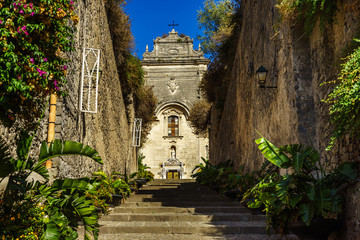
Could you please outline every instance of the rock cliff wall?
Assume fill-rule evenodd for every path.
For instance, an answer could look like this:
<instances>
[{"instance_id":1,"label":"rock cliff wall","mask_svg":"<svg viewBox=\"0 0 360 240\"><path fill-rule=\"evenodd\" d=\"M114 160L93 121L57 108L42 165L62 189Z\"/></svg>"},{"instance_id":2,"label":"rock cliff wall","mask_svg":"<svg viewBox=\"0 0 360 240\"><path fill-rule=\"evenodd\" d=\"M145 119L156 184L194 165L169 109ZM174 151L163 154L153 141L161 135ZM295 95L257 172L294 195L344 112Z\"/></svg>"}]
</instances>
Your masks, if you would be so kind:
<instances>
[{"instance_id":1,"label":"rock cliff wall","mask_svg":"<svg viewBox=\"0 0 360 240\"><path fill-rule=\"evenodd\" d=\"M299 143L311 144L322 153L323 158L334 162L345 161L360 161L360 149L356 147L359 143L347 136L329 152L325 151L331 132L328 113L328 107L322 101L331 90L333 86L319 84L335 79L339 70L339 59L344 55L343 50L360 31L360 18L354 13L345 10L343 1L339 1L334 24L328 24L322 31L317 23L310 37L305 34L304 27L300 24L291 24L285 21L279 22L280 16L276 7L277 1L273 0L255 1L245 0L241 2L241 27L232 75L223 112L213 105L211 118L212 126L210 133L210 160L215 163L229 159L233 160L236 166L244 164L247 170L259 169L264 160L254 141L260 137L257 131L277 146L286 144ZM348 229L342 239L356 239L359 235L359 210L355 203L359 203L358 185L349 193L347 213L348 212L346 225ZM259 88L255 75L256 70L262 65L269 70L266 85L278 88Z\"/></svg>"},{"instance_id":2,"label":"rock cliff wall","mask_svg":"<svg viewBox=\"0 0 360 240\"><path fill-rule=\"evenodd\" d=\"M129 174L136 171L137 163L134 150L131 144L131 125L127 120L121 88L116 66L111 37L104 2L99 0L77 0L75 7L75 12L79 17L79 22L76 26L75 33L75 51L68 55L70 60L68 65L67 86L68 95L64 97L59 98L57 103L56 132L55 138L58 139L79 141L92 147L98 151L104 162L103 166L100 165L87 158L77 157L72 157L58 158L54 159L52 172L55 177L82 177L91 175L92 172L102 169L108 173L116 171ZM79 96L82 62L83 47L101 49L100 69L102 70L99 85L98 110L97 114L85 113L79 111ZM34 145L34 151L39 150L40 142L46 139L47 129L47 117L45 116L43 121L40 126L37 136L37 140ZM10 143L15 143L15 128L7 128L1 125L0 130L1 135Z\"/></svg>"}]
</instances>

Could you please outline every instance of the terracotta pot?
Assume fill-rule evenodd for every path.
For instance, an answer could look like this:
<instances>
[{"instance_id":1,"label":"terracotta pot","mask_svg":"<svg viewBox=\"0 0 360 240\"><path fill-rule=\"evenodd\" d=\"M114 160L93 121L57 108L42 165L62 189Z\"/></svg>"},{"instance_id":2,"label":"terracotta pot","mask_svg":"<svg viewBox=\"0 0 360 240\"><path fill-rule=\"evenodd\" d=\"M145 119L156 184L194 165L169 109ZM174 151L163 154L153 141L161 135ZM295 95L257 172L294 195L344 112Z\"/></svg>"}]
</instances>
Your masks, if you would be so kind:
<instances>
[{"instance_id":1,"label":"terracotta pot","mask_svg":"<svg viewBox=\"0 0 360 240\"><path fill-rule=\"evenodd\" d=\"M122 195L112 194L112 204L116 206L119 206L121 203L123 199L123 196Z\"/></svg>"},{"instance_id":2,"label":"terracotta pot","mask_svg":"<svg viewBox=\"0 0 360 240\"><path fill-rule=\"evenodd\" d=\"M240 194L240 191L238 190L228 190L223 193L226 197L227 197L234 200L237 199Z\"/></svg>"},{"instance_id":3,"label":"terracotta pot","mask_svg":"<svg viewBox=\"0 0 360 240\"><path fill-rule=\"evenodd\" d=\"M333 232L334 232L340 229L342 225L341 221L333 219L316 219L311 222L310 226L306 226L305 223L301 222L291 223L288 227L290 232L291 232L297 236L300 240L327 240L329 235Z\"/></svg>"}]
</instances>

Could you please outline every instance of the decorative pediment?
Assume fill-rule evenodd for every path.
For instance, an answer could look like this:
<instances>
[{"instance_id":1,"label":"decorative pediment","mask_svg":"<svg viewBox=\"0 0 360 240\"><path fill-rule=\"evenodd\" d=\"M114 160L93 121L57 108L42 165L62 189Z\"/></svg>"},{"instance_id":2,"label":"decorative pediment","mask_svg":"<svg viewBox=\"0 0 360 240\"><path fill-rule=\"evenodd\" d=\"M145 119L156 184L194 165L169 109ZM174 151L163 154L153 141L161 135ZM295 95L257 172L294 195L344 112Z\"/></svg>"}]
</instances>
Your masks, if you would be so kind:
<instances>
[{"instance_id":1,"label":"decorative pediment","mask_svg":"<svg viewBox=\"0 0 360 240\"><path fill-rule=\"evenodd\" d=\"M181 166L182 164L178 159L174 158L169 158L165 163L164 161L164 165L167 166Z\"/></svg>"},{"instance_id":2,"label":"decorative pediment","mask_svg":"<svg viewBox=\"0 0 360 240\"><path fill-rule=\"evenodd\" d=\"M143 60L159 60L176 59L180 60L181 59L204 59L204 54L201 49L195 50L193 48L193 40L188 36L179 36L177 32L173 29L169 34L162 37L157 37L154 41L154 50L149 53L148 45L144 54L143 55Z\"/></svg>"},{"instance_id":3,"label":"decorative pediment","mask_svg":"<svg viewBox=\"0 0 360 240\"><path fill-rule=\"evenodd\" d=\"M182 114L182 112L176 109L168 109L170 110L166 110L162 113L165 117L167 116L176 115L178 116Z\"/></svg>"}]
</instances>

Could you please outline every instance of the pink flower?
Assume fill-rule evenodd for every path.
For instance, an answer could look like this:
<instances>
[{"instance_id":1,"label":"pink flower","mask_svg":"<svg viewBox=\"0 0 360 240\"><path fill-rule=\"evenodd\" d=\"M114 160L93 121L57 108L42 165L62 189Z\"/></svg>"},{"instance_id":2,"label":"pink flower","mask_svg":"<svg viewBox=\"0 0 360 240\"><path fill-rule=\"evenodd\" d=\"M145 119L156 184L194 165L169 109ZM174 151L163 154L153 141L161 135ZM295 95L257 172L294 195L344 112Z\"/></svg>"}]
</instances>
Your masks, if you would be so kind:
<instances>
[{"instance_id":1,"label":"pink flower","mask_svg":"<svg viewBox=\"0 0 360 240\"><path fill-rule=\"evenodd\" d=\"M17 32L20 33L21 33L20 28L21 27L18 27Z\"/></svg>"},{"instance_id":2,"label":"pink flower","mask_svg":"<svg viewBox=\"0 0 360 240\"><path fill-rule=\"evenodd\" d=\"M27 31L24 31L25 35L29 36L27 35L29 35Z\"/></svg>"},{"instance_id":3,"label":"pink flower","mask_svg":"<svg viewBox=\"0 0 360 240\"><path fill-rule=\"evenodd\" d=\"M3 23L1 19L0 22L1 25Z\"/></svg>"},{"instance_id":4,"label":"pink flower","mask_svg":"<svg viewBox=\"0 0 360 240\"><path fill-rule=\"evenodd\" d=\"M32 58L30 58L30 62L33 63L34 63L34 59Z\"/></svg>"},{"instance_id":5,"label":"pink flower","mask_svg":"<svg viewBox=\"0 0 360 240\"><path fill-rule=\"evenodd\" d=\"M46 73L47 72L40 70L42 69L37 68L36 70L38 71L40 76L41 76L45 75ZM44 76L44 77L45 77L46 76Z\"/></svg>"},{"instance_id":6,"label":"pink flower","mask_svg":"<svg viewBox=\"0 0 360 240\"><path fill-rule=\"evenodd\" d=\"M18 76L19 81L21 78L21 76Z\"/></svg>"},{"instance_id":7,"label":"pink flower","mask_svg":"<svg viewBox=\"0 0 360 240\"><path fill-rule=\"evenodd\" d=\"M58 11L61 11L63 9L59 8L58 7Z\"/></svg>"},{"instance_id":8,"label":"pink flower","mask_svg":"<svg viewBox=\"0 0 360 240\"><path fill-rule=\"evenodd\" d=\"M59 88L60 87L55 86L55 90L57 90L58 92Z\"/></svg>"},{"instance_id":9,"label":"pink flower","mask_svg":"<svg viewBox=\"0 0 360 240\"><path fill-rule=\"evenodd\" d=\"M56 80L54 80L54 85L57 86L58 85Z\"/></svg>"},{"instance_id":10,"label":"pink flower","mask_svg":"<svg viewBox=\"0 0 360 240\"><path fill-rule=\"evenodd\" d=\"M12 4L15 6L18 4L15 2Z\"/></svg>"},{"instance_id":11,"label":"pink flower","mask_svg":"<svg viewBox=\"0 0 360 240\"><path fill-rule=\"evenodd\" d=\"M29 5L31 10L33 7L33 3L30 3Z\"/></svg>"},{"instance_id":12,"label":"pink flower","mask_svg":"<svg viewBox=\"0 0 360 240\"><path fill-rule=\"evenodd\" d=\"M25 3L24 8L27 8L27 4L26 5Z\"/></svg>"},{"instance_id":13,"label":"pink flower","mask_svg":"<svg viewBox=\"0 0 360 240\"><path fill-rule=\"evenodd\" d=\"M34 12L33 11L30 15L30 16L34 16Z\"/></svg>"},{"instance_id":14,"label":"pink flower","mask_svg":"<svg viewBox=\"0 0 360 240\"><path fill-rule=\"evenodd\" d=\"M23 14L25 12L22 10L20 10L19 13Z\"/></svg>"},{"instance_id":15,"label":"pink flower","mask_svg":"<svg viewBox=\"0 0 360 240\"><path fill-rule=\"evenodd\" d=\"M21 29L24 31L25 31L27 27L25 26L24 25Z\"/></svg>"},{"instance_id":16,"label":"pink flower","mask_svg":"<svg viewBox=\"0 0 360 240\"><path fill-rule=\"evenodd\" d=\"M70 1L70 5L73 5L75 3L71 0Z\"/></svg>"},{"instance_id":17,"label":"pink flower","mask_svg":"<svg viewBox=\"0 0 360 240\"><path fill-rule=\"evenodd\" d=\"M46 62L49 60L46 58L44 58L43 61Z\"/></svg>"},{"instance_id":18,"label":"pink flower","mask_svg":"<svg viewBox=\"0 0 360 240\"><path fill-rule=\"evenodd\" d=\"M64 70L67 70L67 66L65 64L63 67Z\"/></svg>"}]
</instances>

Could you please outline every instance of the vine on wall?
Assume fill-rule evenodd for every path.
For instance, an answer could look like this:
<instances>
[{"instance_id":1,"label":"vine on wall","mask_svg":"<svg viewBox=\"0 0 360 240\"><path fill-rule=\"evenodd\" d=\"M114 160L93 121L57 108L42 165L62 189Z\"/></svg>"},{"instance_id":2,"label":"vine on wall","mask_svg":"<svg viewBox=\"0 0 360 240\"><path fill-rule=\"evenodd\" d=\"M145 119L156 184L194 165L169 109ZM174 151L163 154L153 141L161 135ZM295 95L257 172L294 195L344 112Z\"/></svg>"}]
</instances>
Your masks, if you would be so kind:
<instances>
[{"instance_id":1,"label":"vine on wall","mask_svg":"<svg viewBox=\"0 0 360 240\"><path fill-rule=\"evenodd\" d=\"M352 136L360 136L360 120L359 116L360 112L360 46L355 51L345 58L345 62L341 66L341 70L337 81L327 82L330 83L336 83L337 85L324 101L330 104L329 111L331 119L335 129L333 136L332 136L330 145L328 148L329 150L336 140L349 132ZM360 43L359 38L354 40Z\"/></svg>"},{"instance_id":2,"label":"vine on wall","mask_svg":"<svg viewBox=\"0 0 360 240\"><path fill-rule=\"evenodd\" d=\"M320 20L320 27L323 29L326 24L334 22L335 11L337 10L336 4L337 0L279 0L279 3L276 5L282 15L283 19L292 20L297 19L304 22L306 32L309 36L311 34L318 19Z\"/></svg>"},{"instance_id":3,"label":"vine on wall","mask_svg":"<svg viewBox=\"0 0 360 240\"><path fill-rule=\"evenodd\" d=\"M70 23L77 24L79 18L74 12L74 0L0 0L0 111L6 113L5 119L13 122L16 115L21 115L31 121L33 118L37 117L42 108L40 107L44 102L46 96L51 93L64 94L63 88L66 82L65 79L67 69L65 53L73 50L73 30Z\"/></svg>"}]
</instances>

